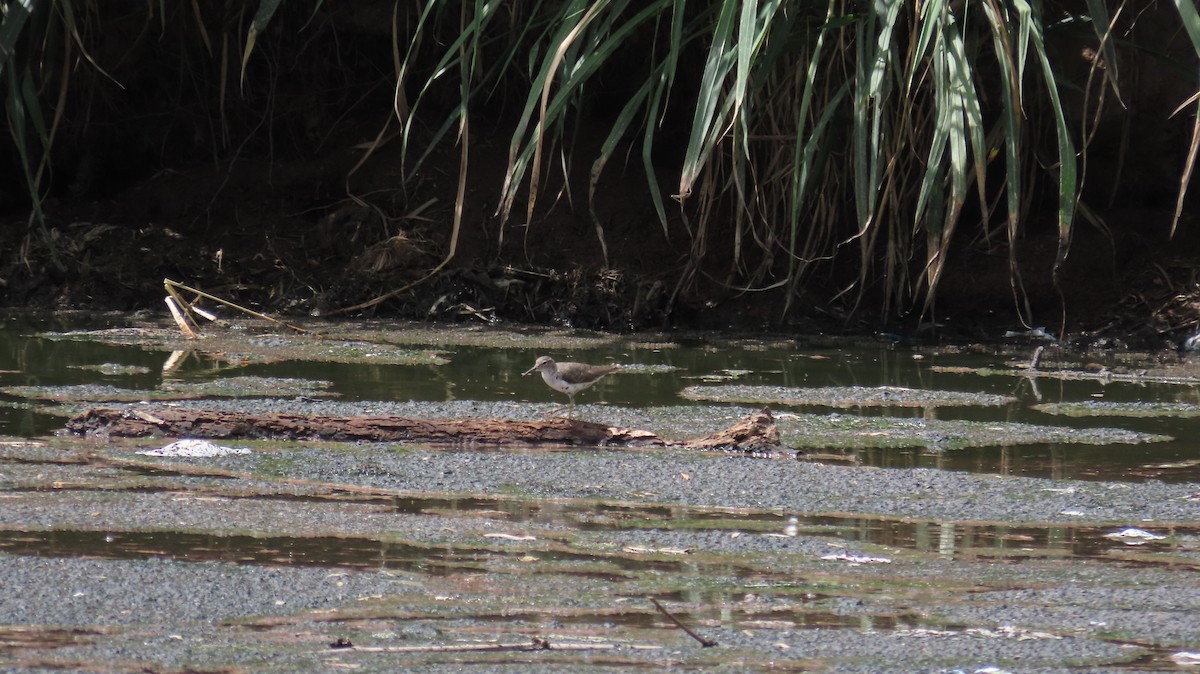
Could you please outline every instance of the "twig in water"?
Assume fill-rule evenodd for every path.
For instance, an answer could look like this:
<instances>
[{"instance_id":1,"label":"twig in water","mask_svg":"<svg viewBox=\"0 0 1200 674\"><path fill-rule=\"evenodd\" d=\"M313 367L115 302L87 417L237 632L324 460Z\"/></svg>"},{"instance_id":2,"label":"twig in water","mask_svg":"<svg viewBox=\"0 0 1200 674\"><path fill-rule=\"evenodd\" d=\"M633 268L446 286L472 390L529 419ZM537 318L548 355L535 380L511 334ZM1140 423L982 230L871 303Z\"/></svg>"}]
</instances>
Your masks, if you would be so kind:
<instances>
[{"instance_id":1,"label":"twig in water","mask_svg":"<svg viewBox=\"0 0 1200 674\"><path fill-rule=\"evenodd\" d=\"M658 610L688 635L700 643L702 647L713 647L718 645L718 641L705 639L689 628L663 607L655 598L651 597L651 600Z\"/></svg>"}]
</instances>

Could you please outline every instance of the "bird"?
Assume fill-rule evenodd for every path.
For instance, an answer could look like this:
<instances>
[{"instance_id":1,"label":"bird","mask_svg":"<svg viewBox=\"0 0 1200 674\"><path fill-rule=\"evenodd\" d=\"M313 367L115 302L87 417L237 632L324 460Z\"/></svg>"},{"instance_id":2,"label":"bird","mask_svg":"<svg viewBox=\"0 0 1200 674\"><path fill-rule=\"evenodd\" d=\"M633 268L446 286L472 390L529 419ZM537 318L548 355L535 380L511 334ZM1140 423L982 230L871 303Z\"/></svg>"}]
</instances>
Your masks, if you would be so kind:
<instances>
[{"instance_id":1,"label":"bird","mask_svg":"<svg viewBox=\"0 0 1200 674\"><path fill-rule=\"evenodd\" d=\"M539 356L532 367L523 373L523 376L539 371L545 383L553 389L565 393L569 399L569 405L573 408L575 394L589 387L605 376L620 370L620 365L595 365L573 362L557 362L548 356Z\"/></svg>"}]
</instances>

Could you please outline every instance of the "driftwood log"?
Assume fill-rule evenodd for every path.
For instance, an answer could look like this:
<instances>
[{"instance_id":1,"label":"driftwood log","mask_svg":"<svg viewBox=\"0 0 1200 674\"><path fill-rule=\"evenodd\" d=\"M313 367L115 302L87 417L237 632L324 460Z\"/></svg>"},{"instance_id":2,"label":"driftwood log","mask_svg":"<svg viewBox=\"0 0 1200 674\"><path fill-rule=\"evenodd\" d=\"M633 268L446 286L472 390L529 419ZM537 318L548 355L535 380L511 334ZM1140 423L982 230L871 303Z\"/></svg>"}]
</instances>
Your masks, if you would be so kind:
<instances>
[{"instance_id":1,"label":"driftwood log","mask_svg":"<svg viewBox=\"0 0 1200 674\"><path fill-rule=\"evenodd\" d=\"M498 419L413 419L382 416L327 417L279 413L254 414L232 411L156 408L151 410L98 408L89 410L69 420L66 427L69 432L79 435L131 437L181 437L215 439L267 439L271 440L409 442L493 445L497 446L551 444L580 446L679 447L709 450L765 453L779 450L779 434L770 411L765 408L740 420L728 428L713 435L681 442L664 439L649 431L617 427L566 418L550 418L533 421Z\"/></svg>"}]
</instances>

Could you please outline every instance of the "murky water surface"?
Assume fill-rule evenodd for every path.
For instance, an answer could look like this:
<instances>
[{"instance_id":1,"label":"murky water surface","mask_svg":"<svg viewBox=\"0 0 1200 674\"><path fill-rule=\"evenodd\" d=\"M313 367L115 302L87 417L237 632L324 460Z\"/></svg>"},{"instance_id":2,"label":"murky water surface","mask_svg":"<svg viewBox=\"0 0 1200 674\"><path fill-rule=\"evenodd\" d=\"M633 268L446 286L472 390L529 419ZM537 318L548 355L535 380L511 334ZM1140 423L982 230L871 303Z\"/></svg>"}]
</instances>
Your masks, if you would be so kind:
<instances>
[{"instance_id":1,"label":"murky water surface","mask_svg":"<svg viewBox=\"0 0 1200 674\"><path fill-rule=\"evenodd\" d=\"M46 338L44 333L121 325L122 319L37 319L11 316L0 330L0 387L92 385L153 391L213 380L254 377L330 382L327 393L343 401L497 401L560 402L566 397L547 388L537 376L520 376L538 356L546 353L586 362L623 364L629 372L609 377L579 396L579 402L642 409L686 404L679 393L688 386L721 384L805 388L884 386L1008 396L1015 401L1001 406L908 407L866 406L848 409L817 405L771 405L777 413L837 414L864 417L890 416L901 419L995 421L1072 428L1114 428L1172 437L1171 441L1136 444L1003 444L947 450L938 446L892 448L850 447L848 452L865 465L884 467L930 467L948 470L1028 476L1135 481L1151 479L1169 482L1200 480L1200 417L1061 416L1035 411L1032 405L1075 402L1172 403L1200 409L1200 388L1194 383L1156 383L1152 381L1070 380L1043 377L987 376L979 373L1012 365L1016 356L1032 355L1035 345L989 354L987 349L958 348L945 355L937 349L878 341L824 339L814 346L801 341L662 336L580 340L588 349L537 345L536 336L517 348L501 338L495 346L425 344L451 362L447 365L388 365L287 360L273 363L235 364L201 352L186 355L164 373L170 352L80 340ZM32 401L0 394L0 434L34 437L62 428L62 417L41 413ZM457 342L486 342L486 332L474 326L444 326L433 330L470 332L481 337ZM1102 354L1084 359L1092 371L1106 357Z\"/></svg>"},{"instance_id":2,"label":"murky water surface","mask_svg":"<svg viewBox=\"0 0 1200 674\"><path fill-rule=\"evenodd\" d=\"M257 446L253 475L201 459L176 463L132 456L138 445L88 446L75 455L57 455L54 443L21 443L56 434L66 423L58 405L100 406L114 390L132 397L168 394L184 399L237 396L328 399L348 404L377 402L478 403L478 410L526 410L564 400L537 377L520 376L540 354L625 368L579 395L581 417L610 412L643 419L724 416L732 404L704 398L736 385L756 395L779 391L793 403L771 404L788 439L871 420L879 425L819 450L841 465L894 469L920 467L988 475L1076 479L1118 490L1153 480L1173 485L1200 481L1200 391L1184 358L1160 356L1181 369L1145 379L1104 376L1126 365L1127 354L1053 354L1064 361L1021 371L1038 346L936 348L872 340L752 339L691 335L604 336L469 326L337 327L349 355L309 359L236 353L238 332L218 350L179 352L164 344L73 338L71 332L124 326L127 318L7 316L0 329L0 430L14 449L0 463L0 507L58 522L35 526L10 515L0 527L0 558L125 563L233 564L240 568L332 570L394 580L387 590L332 602L322 609L221 627L237 648L286 656L281 667L298 669L330 636L381 645L323 657L322 667L387 671L396 661L372 662L368 653L418 652L403 664L457 666L531 664L533 656L438 656L437 644L492 644L503 635L546 637L585 651L608 639L625 649L611 660L559 660L620 669L743 664L803 670L847 663L869 667L879 649L913 640L972 640L961 660L945 649L932 661L922 648L896 655L903 668L969 663L985 641L1006 643L989 662L1058 663L1019 651L1017 642L1077 639L1073 660L1167 672L1196 634L1149 627L1124 634L1104 602L1080 599L1088 628L1055 596L1010 601L1004 592L1078 591L1105 583L1114 595L1143 583L1147 600L1192 617L1190 589L1200 568L1200 517L1174 522L1129 522L1129 528L1057 522L1032 524L706 506L580 498L546 500L515 486L512 493L394 493L369 483L290 473L312 464ZM6 652L52 652L122 640L108 625L62 629L48 616L33 630L0 621L0 665ZM649 599L675 605L675 618L711 635L720 632L725 649L714 656L652 654L681 631ZM800 633L814 629L855 635L824 656L816 646L785 656ZM1081 442L1004 442L1019 435L1015 423L1101 439ZM410 349L414 365L385 364L372 360L373 344ZM85 570L73 598L108 591L109 575ZM1120 403L1085 417L1053 412L1058 403ZM1011 614L1023 602L1064 613L1061 626L1045 626L1043 613ZM1099 428L1140 434L1137 443L1104 443ZM220 650L188 662L203 670L229 665ZM898 447L872 441L898 431L926 433ZM890 387L870 404L844 403L863 392L858 387ZM966 427L991 429L996 440L959 440ZM27 667L70 668L49 654ZM171 640L190 628L164 623ZM916 403L917 392L950 394ZM982 394L976 406L952 396ZM1141 414L1155 404L1172 414ZM362 477L380 468L358 463ZM1096 580L1077 582L1077 567Z\"/></svg>"}]
</instances>

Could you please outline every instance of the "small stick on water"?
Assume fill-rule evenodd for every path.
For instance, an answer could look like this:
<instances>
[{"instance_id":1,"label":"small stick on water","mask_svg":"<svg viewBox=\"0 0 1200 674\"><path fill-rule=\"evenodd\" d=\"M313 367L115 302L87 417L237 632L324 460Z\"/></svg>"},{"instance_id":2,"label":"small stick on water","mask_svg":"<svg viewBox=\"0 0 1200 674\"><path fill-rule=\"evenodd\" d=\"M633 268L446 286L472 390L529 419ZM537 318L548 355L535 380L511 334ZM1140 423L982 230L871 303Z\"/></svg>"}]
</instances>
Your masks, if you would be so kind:
<instances>
[{"instance_id":1,"label":"small stick on water","mask_svg":"<svg viewBox=\"0 0 1200 674\"><path fill-rule=\"evenodd\" d=\"M659 611L689 636L701 644L702 647L713 647L719 645L716 641L703 638L685 625L678 619L664 608L655 598L651 597L651 601Z\"/></svg>"}]
</instances>

